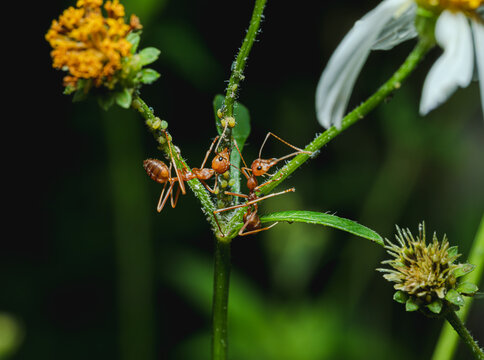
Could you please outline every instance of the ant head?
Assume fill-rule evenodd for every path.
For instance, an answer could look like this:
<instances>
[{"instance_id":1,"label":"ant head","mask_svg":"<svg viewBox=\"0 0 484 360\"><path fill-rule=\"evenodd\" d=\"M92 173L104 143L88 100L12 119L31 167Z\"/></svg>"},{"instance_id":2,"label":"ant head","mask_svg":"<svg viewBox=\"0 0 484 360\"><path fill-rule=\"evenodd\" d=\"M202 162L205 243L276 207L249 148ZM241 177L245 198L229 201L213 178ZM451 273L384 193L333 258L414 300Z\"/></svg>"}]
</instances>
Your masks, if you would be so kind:
<instances>
[{"instance_id":1,"label":"ant head","mask_svg":"<svg viewBox=\"0 0 484 360\"><path fill-rule=\"evenodd\" d=\"M251 169L254 176L261 176L265 174L276 163L275 160L277 159L258 159L254 160L251 166Z\"/></svg>"},{"instance_id":2,"label":"ant head","mask_svg":"<svg viewBox=\"0 0 484 360\"><path fill-rule=\"evenodd\" d=\"M212 169L215 170L218 174L222 174L229 170L230 166L230 152L228 148L226 148L221 152L216 154L212 161Z\"/></svg>"}]
</instances>

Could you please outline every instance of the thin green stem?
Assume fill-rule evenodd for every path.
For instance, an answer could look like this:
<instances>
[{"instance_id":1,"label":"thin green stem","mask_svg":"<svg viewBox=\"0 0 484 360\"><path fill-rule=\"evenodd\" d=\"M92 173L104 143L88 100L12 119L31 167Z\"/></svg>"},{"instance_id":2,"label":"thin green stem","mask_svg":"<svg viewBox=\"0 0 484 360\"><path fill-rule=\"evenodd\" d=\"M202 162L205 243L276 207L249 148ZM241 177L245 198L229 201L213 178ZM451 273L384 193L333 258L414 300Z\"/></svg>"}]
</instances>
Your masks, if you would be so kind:
<instances>
[{"instance_id":1,"label":"thin green stem","mask_svg":"<svg viewBox=\"0 0 484 360\"><path fill-rule=\"evenodd\" d=\"M480 360L484 360L484 352L480 349L478 345L469 332L462 321L457 314L453 311L449 311L445 317L446 319L454 329L464 342L470 349L475 359Z\"/></svg>"},{"instance_id":2,"label":"thin green stem","mask_svg":"<svg viewBox=\"0 0 484 360\"><path fill-rule=\"evenodd\" d=\"M469 257L467 262L476 265L476 268L466 276L463 280L478 285L482 277L484 270L484 215L483 215L471 249ZM457 348L458 341L458 337L456 333L449 324L445 323L443 327L431 360L450 360L453 358ZM465 303L456 314L465 322L471 306L473 298L471 297L466 297Z\"/></svg>"},{"instance_id":3,"label":"thin green stem","mask_svg":"<svg viewBox=\"0 0 484 360\"><path fill-rule=\"evenodd\" d=\"M312 152L317 151L351 126L363 118L390 95L401 87L402 82L412 73L426 54L434 45L427 42L419 41L413 50L408 56L404 62L388 81L381 86L372 96L345 116L342 121L341 128L331 127L323 133L315 138L304 150ZM271 191L300 166L312 156L304 153L297 156L275 174L276 181L272 182L263 188L263 192L267 193Z\"/></svg>"},{"instance_id":4,"label":"thin green stem","mask_svg":"<svg viewBox=\"0 0 484 360\"><path fill-rule=\"evenodd\" d=\"M231 70L231 74L229 79L223 104L223 113L224 117L233 117L235 102L239 89L239 84L245 77L244 72L249 55L258 33L265 6L267 0L256 0L247 32L235 60L232 65ZM237 153L233 152L231 158L232 164L236 165L230 169L230 177L233 183L232 191L238 192L240 188L240 179L241 175L239 170L237 169L240 159ZM221 141L221 148L234 149L233 142L232 129L228 125L225 129L225 133L224 137ZM222 192L217 196L223 208L230 205L231 198L225 197ZM221 134L223 126L219 120L216 124Z\"/></svg>"},{"instance_id":5,"label":"thin green stem","mask_svg":"<svg viewBox=\"0 0 484 360\"><path fill-rule=\"evenodd\" d=\"M232 71L227 88L224 102L225 108L225 116L233 116L234 110L234 105L236 96L240 82L245 78L244 73L245 66L254 42L259 31L260 23L262 18L266 0L256 0L249 26L241 47L235 61L232 66Z\"/></svg>"},{"instance_id":6,"label":"thin green stem","mask_svg":"<svg viewBox=\"0 0 484 360\"><path fill-rule=\"evenodd\" d=\"M212 338L212 360L226 360L228 353L228 340L227 323L228 305L229 287L231 263L230 259L231 243L215 239L214 269L213 303L212 314L213 325Z\"/></svg>"},{"instance_id":7,"label":"thin green stem","mask_svg":"<svg viewBox=\"0 0 484 360\"><path fill-rule=\"evenodd\" d=\"M435 45L431 42L420 40L401 66L388 81L383 84L375 93L359 106L345 116L342 121L341 128L332 127L327 130L315 138L304 150L316 153L325 145L354 124L360 120L383 101L396 90L400 88L402 83L415 69L428 52ZM290 161L273 176L274 181L261 189L260 193L268 194L298 168L309 159L313 155L305 154L299 154ZM240 224L245 208L237 210L227 226L232 231L236 231Z\"/></svg>"}]
</instances>

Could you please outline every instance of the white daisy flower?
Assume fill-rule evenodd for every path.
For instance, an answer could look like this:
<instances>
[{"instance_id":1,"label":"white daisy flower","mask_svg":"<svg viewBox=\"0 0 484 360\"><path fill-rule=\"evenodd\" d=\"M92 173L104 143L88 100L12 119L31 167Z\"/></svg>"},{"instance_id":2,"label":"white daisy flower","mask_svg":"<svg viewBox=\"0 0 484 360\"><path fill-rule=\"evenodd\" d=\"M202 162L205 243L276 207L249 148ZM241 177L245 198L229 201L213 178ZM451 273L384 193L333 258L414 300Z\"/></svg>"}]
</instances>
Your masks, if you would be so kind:
<instances>
[{"instance_id":1,"label":"white daisy flower","mask_svg":"<svg viewBox=\"0 0 484 360\"><path fill-rule=\"evenodd\" d=\"M428 73L423 88L419 114L425 115L447 100L458 87L467 87L472 80L475 68L477 73L481 91L481 101L484 111L484 22L479 7L484 4L484 0L384 0L375 8L358 21L342 41L331 57L318 83L316 94L316 112L319 121L326 129L334 125L339 128L356 80L371 50L387 50L418 35L414 25L418 6L431 12L438 16L435 27L435 38L438 45L443 49L443 53L437 60Z\"/></svg>"}]
</instances>

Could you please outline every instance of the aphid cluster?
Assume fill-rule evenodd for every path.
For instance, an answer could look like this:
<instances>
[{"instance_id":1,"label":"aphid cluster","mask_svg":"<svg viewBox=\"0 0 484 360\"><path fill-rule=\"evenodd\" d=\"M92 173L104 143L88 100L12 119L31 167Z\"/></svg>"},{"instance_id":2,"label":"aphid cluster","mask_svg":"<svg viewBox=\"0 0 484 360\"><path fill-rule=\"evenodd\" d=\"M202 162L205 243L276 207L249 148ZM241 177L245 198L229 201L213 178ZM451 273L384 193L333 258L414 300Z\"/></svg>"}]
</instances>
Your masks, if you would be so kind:
<instances>
[{"instance_id":1,"label":"aphid cluster","mask_svg":"<svg viewBox=\"0 0 484 360\"><path fill-rule=\"evenodd\" d=\"M244 163L244 167L238 169L247 179L248 194L244 194L225 191L225 195L240 197L246 199L245 203L214 210L214 218L223 237L224 235L217 218L217 214L243 207L247 207L244 217L244 223L239 231L238 235L242 236L252 234L269 229L278 223L275 223L267 227L262 228L258 213L258 203L262 200L289 192L295 192L294 187L283 191L263 196L258 196L257 192L266 185L279 179L272 178L259 185L257 178L266 174L271 168L284 159L303 153L312 154L311 152L305 151L290 144L269 131L260 148L258 158L253 161L250 167L248 167L235 140L234 145ZM185 167L178 169L174 160L172 149L169 140L170 163L169 167L159 159L147 159L143 161L143 166L148 175L155 181L164 184L157 206L157 211L161 212L169 197L172 207L176 206L180 192L186 194L184 182L197 178L210 193L218 193L218 176L227 173L231 166L236 167L230 163L231 149L227 148L217 151L232 118L224 123L224 132L215 138L205 156L200 168L193 168L189 170ZM278 158L263 159L261 154L264 146L270 135L297 151ZM209 168L205 167L208 159L213 150L215 154ZM215 176L215 181L212 189L206 182ZM176 177L172 177L171 173L172 167L176 170ZM180 184L174 196L174 187L176 183ZM167 192L165 187L170 184ZM163 130L168 140L167 132Z\"/></svg>"}]
</instances>

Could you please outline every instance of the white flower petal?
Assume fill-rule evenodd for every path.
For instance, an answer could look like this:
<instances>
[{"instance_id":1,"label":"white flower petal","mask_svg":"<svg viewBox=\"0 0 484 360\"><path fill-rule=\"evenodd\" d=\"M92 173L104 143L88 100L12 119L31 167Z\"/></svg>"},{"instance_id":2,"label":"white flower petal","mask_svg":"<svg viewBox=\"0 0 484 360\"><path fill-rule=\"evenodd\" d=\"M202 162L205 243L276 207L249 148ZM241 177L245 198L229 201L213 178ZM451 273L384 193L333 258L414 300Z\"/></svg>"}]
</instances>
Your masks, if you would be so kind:
<instances>
[{"instance_id":1,"label":"white flower petal","mask_svg":"<svg viewBox=\"0 0 484 360\"><path fill-rule=\"evenodd\" d=\"M424 83L420 107L420 114L425 115L429 112L437 107L448 99L458 87L467 87L472 79L474 54L471 29L467 18L461 13L452 13L448 11L444 11L439 17L436 24L435 33L437 42L444 50L443 54L437 60L430 70Z\"/></svg>"},{"instance_id":2,"label":"white flower petal","mask_svg":"<svg viewBox=\"0 0 484 360\"><path fill-rule=\"evenodd\" d=\"M472 21L472 26L474 38L474 42L476 57L476 64L479 80L480 88L481 102L483 109L484 113L484 25L476 21Z\"/></svg>"},{"instance_id":3,"label":"white flower petal","mask_svg":"<svg viewBox=\"0 0 484 360\"><path fill-rule=\"evenodd\" d=\"M415 26L415 21L417 5L412 2L403 5L401 10L394 14L391 20L384 27L372 47L372 50L388 50L403 42L418 36Z\"/></svg>"},{"instance_id":4,"label":"white flower petal","mask_svg":"<svg viewBox=\"0 0 484 360\"><path fill-rule=\"evenodd\" d=\"M342 118L345 111L356 79L368 56L372 46L386 23L391 20L394 13L405 4L408 0L384 0L374 9L368 13L356 23L340 44L331 57L325 69L322 74L317 87L316 96L316 107L317 117L322 126L328 128L334 125L340 128Z\"/></svg>"}]
</instances>

